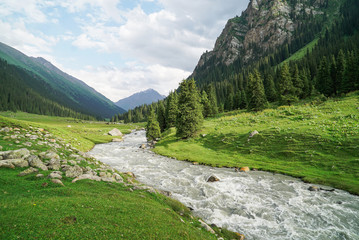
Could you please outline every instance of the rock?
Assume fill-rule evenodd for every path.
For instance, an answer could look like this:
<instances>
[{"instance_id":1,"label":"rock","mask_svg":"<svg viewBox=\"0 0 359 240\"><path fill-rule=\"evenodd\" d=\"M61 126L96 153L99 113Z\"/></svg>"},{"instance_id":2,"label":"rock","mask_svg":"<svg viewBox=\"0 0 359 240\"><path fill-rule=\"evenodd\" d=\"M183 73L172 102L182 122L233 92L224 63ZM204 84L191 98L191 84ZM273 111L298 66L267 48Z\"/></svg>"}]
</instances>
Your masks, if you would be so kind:
<instances>
[{"instance_id":1,"label":"rock","mask_svg":"<svg viewBox=\"0 0 359 240\"><path fill-rule=\"evenodd\" d=\"M25 158L30 155L30 151L28 149L24 148L22 148L22 149L6 151L2 152L0 152L0 156L4 157L2 158L5 159L18 159Z\"/></svg>"},{"instance_id":2,"label":"rock","mask_svg":"<svg viewBox=\"0 0 359 240\"><path fill-rule=\"evenodd\" d=\"M4 160L8 162L9 162L9 163L14 165L16 167L29 167L29 165L28 161L27 161L23 159L12 159L8 160Z\"/></svg>"},{"instance_id":3,"label":"rock","mask_svg":"<svg viewBox=\"0 0 359 240\"><path fill-rule=\"evenodd\" d=\"M58 159L52 158L49 163L48 168L51 169L55 170L59 170L61 166L60 163L60 159Z\"/></svg>"},{"instance_id":4,"label":"rock","mask_svg":"<svg viewBox=\"0 0 359 240\"><path fill-rule=\"evenodd\" d=\"M64 172L65 172L72 167L68 165L62 165L61 168L63 169L60 169Z\"/></svg>"},{"instance_id":5,"label":"rock","mask_svg":"<svg viewBox=\"0 0 359 240\"><path fill-rule=\"evenodd\" d=\"M30 147L32 146L32 143L30 142L25 142L24 145Z\"/></svg>"},{"instance_id":6,"label":"rock","mask_svg":"<svg viewBox=\"0 0 359 240\"><path fill-rule=\"evenodd\" d=\"M110 177L102 177L101 180L105 182L116 182L116 180L114 178Z\"/></svg>"},{"instance_id":7,"label":"rock","mask_svg":"<svg viewBox=\"0 0 359 240\"><path fill-rule=\"evenodd\" d=\"M62 176L56 172L53 172L49 174L48 177L48 178L55 179L55 178L58 179L62 179Z\"/></svg>"},{"instance_id":8,"label":"rock","mask_svg":"<svg viewBox=\"0 0 359 240\"><path fill-rule=\"evenodd\" d=\"M122 136L123 135L120 130L119 130L116 128L115 128L108 132L108 135L115 136Z\"/></svg>"},{"instance_id":9,"label":"rock","mask_svg":"<svg viewBox=\"0 0 359 240\"><path fill-rule=\"evenodd\" d=\"M36 177L39 178L43 178L44 176L44 174L37 174Z\"/></svg>"},{"instance_id":10,"label":"rock","mask_svg":"<svg viewBox=\"0 0 359 240\"><path fill-rule=\"evenodd\" d=\"M318 187L314 186L311 186L307 189L310 191L319 191L320 189Z\"/></svg>"},{"instance_id":11,"label":"rock","mask_svg":"<svg viewBox=\"0 0 359 240\"><path fill-rule=\"evenodd\" d=\"M36 135L30 135L29 139L34 140L38 139L40 137Z\"/></svg>"},{"instance_id":12,"label":"rock","mask_svg":"<svg viewBox=\"0 0 359 240\"><path fill-rule=\"evenodd\" d=\"M5 127L1 130L7 133L10 132L10 128L9 127Z\"/></svg>"},{"instance_id":13,"label":"rock","mask_svg":"<svg viewBox=\"0 0 359 240\"><path fill-rule=\"evenodd\" d=\"M0 168L9 168L14 169L15 167L15 166L7 161L0 161Z\"/></svg>"},{"instance_id":14,"label":"rock","mask_svg":"<svg viewBox=\"0 0 359 240\"><path fill-rule=\"evenodd\" d=\"M249 138L251 138L256 135L260 133L256 130L250 133Z\"/></svg>"},{"instance_id":15,"label":"rock","mask_svg":"<svg viewBox=\"0 0 359 240\"><path fill-rule=\"evenodd\" d=\"M241 172L249 172L250 170L250 168L248 167L243 167L238 170Z\"/></svg>"},{"instance_id":16,"label":"rock","mask_svg":"<svg viewBox=\"0 0 359 240\"><path fill-rule=\"evenodd\" d=\"M191 163L194 165L200 165L198 164L200 163L196 162Z\"/></svg>"},{"instance_id":17,"label":"rock","mask_svg":"<svg viewBox=\"0 0 359 240\"><path fill-rule=\"evenodd\" d=\"M125 174L133 178L136 178L134 173L130 172L126 172Z\"/></svg>"},{"instance_id":18,"label":"rock","mask_svg":"<svg viewBox=\"0 0 359 240\"><path fill-rule=\"evenodd\" d=\"M66 177L73 178L75 178L83 174L83 172L82 168L77 165L70 167L66 172Z\"/></svg>"},{"instance_id":19,"label":"rock","mask_svg":"<svg viewBox=\"0 0 359 240\"><path fill-rule=\"evenodd\" d=\"M4 150L3 149L3 148L0 144L0 151Z\"/></svg>"},{"instance_id":20,"label":"rock","mask_svg":"<svg viewBox=\"0 0 359 240\"><path fill-rule=\"evenodd\" d=\"M146 144L143 144L139 147L142 149L146 149Z\"/></svg>"},{"instance_id":21,"label":"rock","mask_svg":"<svg viewBox=\"0 0 359 240\"><path fill-rule=\"evenodd\" d=\"M73 127L71 125L67 125L68 129L69 128Z\"/></svg>"},{"instance_id":22,"label":"rock","mask_svg":"<svg viewBox=\"0 0 359 240\"><path fill-rule=\"evenodd\" d=\"M52 181L53 183L58 184L64 186L64 185L61 180L57 179L51 179L51 183Z\"/></svg>"},{"instance_id":23,"label":"rock","mask_svg":"<svg viewBox=\"0 0 359 240\"><path fill-rule=\"evenodd\" d=\"M207 182L214 182L219 181L221 180L217 178L217 177L213 175L211 176L207 179Z\"/></svg>"},{"instance_id":24,"label":"rock","mask_svg":"<svg viewBox=\"0 0 359 240\"><path fill-rule=\"evenodd\" d=\"M52 151L48 151L45 155L44 158L51 159L60 159L60 156L56 153Z\"/></svg>"},{"instance_id":25,"label":"rock","mask_svg":"<svg viewBox=\"0 0 359 240\"><path fill-rule=\"evenodd\" d=\"M95 175L89 174L83 174L79 176L72 180L73 183L78 181L81 180L88 179L97 181L101 181L101 177L99 177Z\"/></svg>"},{"instance_id":26,"label":"rock","mask_svg":"<svg viewBox=\"0 0 359 240\"><path fill-rule=\"evenodd\" d=\"M114 173L112 177L117 181L119 182L123 182L123 178L119 175L120 174Z\"/></svg>"},{"instance_id":27,"label":"rock","mask_svg":"<svg viewBox=\"0 0 359 240\"><path fill-rule=\"evenodd\" d=\"M42 169L43 171L47 171L48 169L46 165L40 160L38 156L34 155L30 155L30 156L25 159L28 161L28 162L30 166Z\"/></svg>"},{"instance_id":28,"label":"rock","mask_svg":"<svg viewBox=\"0 0 359 240\"><path fill-rule=\"evenodd\" d=\"M69 160L68 162L73 165L76 165L77 163L77 162L73 160Z\"/></svg>"},{"instance_id":29,"label":"rock","mask_svg":"<svg viewBox=\"0 0 359 240\"><path fill-rule=\"evenodd\" d=\"M245 238L246 237L242 234L235 232L235 234L236 234L238 238L236 239L240 240L244 240Z\"/></svg>"},{"instance_id":30,"label":"rock","mask_svg":"<svg viewBox=\"0 0 359 240\"><path fill-rule=\"evenodd\" d=\"M21 172L20 172L18 176L25 176L33 173L37 173L39 170L35 168L31 167L27 169Z\"/></svg>"},{"instance_id":31,"label":"rock","mask_svg":"<svg viewBox=\"0 0 359 240\"><path fill-rule=\"evenodd\" d=\"M201 134L202 139L203 138L207 136L207 134Z\"/></svg>"},{"instance_id":32,"label":"rock","mask_svg":"<svg viewBox=\"0 0 359 240\"><path fill-rule=\"evenodd\" d=\"M206 223L200 219L199 220L199 221L202 227L208 231L209 232L213 234L215 234L215 231Z\"/></svg>"},{"instance_id":33,"label":"rock","mask_svg":"<svg viewBox=\"0 0 359 240\"><path fill-rule=\"evenodd\" d=\"M114 138L113 137L112 142L122 142L123 140L124 139Z\"/></svg>"}]
</instances>

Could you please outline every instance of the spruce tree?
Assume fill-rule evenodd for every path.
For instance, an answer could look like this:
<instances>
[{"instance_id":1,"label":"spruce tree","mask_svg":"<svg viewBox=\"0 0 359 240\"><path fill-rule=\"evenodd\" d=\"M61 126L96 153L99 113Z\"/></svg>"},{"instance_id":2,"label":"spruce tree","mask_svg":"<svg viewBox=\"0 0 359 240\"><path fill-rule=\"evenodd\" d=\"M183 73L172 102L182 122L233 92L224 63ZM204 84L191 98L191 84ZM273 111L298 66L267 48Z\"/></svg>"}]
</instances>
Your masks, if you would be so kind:
<instances>
[{"instance_id":1,"label":"spruce tree","mask_svg":"<svg viewBox=\"0 0 359 240\"><path fill-rule=\"evenodd\" d=\"M300 77L299 70L297 64L294 64L292 68L292 80L295 93L296 96L298 97L302 95L303 94L303 90L304 86L302 79Z\"/></svg>"},{"instance_id":2,"label":"spruce tree","mask_svg":"<svg viewBox=\"0 0 359 240\"><path fill-rule=\"evenodd\" d=\"M150 114L148 117L148 119L146 129L146 137L148 141L153 141L161 137L161 130L154 111L151 107Z\"/></svg>"},{"instance_id":3,"label":"spruce tree","mask_svg":"<svg viewBox=\"0 0 359 240\"><path fill-rule=\"evenodd\" d=\"M168 128L175 127L176 123L177 113L178 113L178 109L177 102L178 104L177 93L175 92L171 92L168 97L167 99L166 110L166 115L165 113L166 119L166 127Z\"/></svg>"},{"instance_id":4,"label":"spruce tree","mask_svg":"<svg viewBox=\"0 0 359 240\"><path fill-rule=\"evenodd\" d=\"M266 107L268 103L266 97L262 79L258 70L254 70L254 73L249 75L248 82L248 91L247 89L248 95L248 110L253 111L258 111L262 110Z\"/></svg>"},{"instance_id":5,"label":"spruce tree","mask_svg":"<svg viewBox=\"0 0 359 240\"><path fill-rule=\"evenodd\" d=\"M297 98L295 95L295 90L292 82L288 64L286 63L284 63L280 70L279 75L279 91L282 104L287 104L289 105L297 100Z\"/></svg>"},{"instance_id":6,"label":"spruce tree","mask_svg":"<svg viewBox=\"0 0 359 240\"><path fill-rule=\"evenodd\" d=\"M207 93L203 90L202 93L201 98L201 102L203 110L203 117L205 118L211 115L212 106L211 108L210 101L208 99Z\"/></svg>"},{"instance_id":7,"label":"spruce tree","mask_svg":"<svg viewBox=\"0 0 359 240\"><path fill-rule=\"evenodd\" d=\"M277 94L275 86L272 75L268 74L266 77L266 83L265 90L266 96L268 101L273 102L277 100Z\"/></svg>"},{"instance_id":8,"label":"spruce tree","mask_svg":"<svg viewBox=\"0 0 359 240\"><path fill-rule=\"evenodd\" d=\"M336 62L336 70L337 70L336 74L338 90L338 93L344 93L344 84L345 70L346 66L345 55L343 51L341 50L340 50L337 57Z\"/></svg>"},{"instance_id":9,"label":"spruce tree","mask_svg":"<svg viewBox=\"0 0 359 240\"><path fill-rule=\"evenodd\" d=\"M215 89L213 85L214 84L209 84L206 90L209 102L210 102L211 109L210 113L211 111L210 115L214 115L218 113L217 97L216 96Z\"/></svg>"},{"instance_id":10,"label":"spruce tree","mask_svg":"<svg viewBox=\"0 0 359 240\"><path fill-rule=\"evenodd\" d=\"M159 124L161 131L162 132L167 128L166 123L165 108L163 102L164 101L159 101L157 111L157 120Z\"/></svg>"},{"instance_id":11,"label":"spruce tree","mask_svg":"<svg viewBox=\"0 0 359 240\"><path fill-rule=\"evenodd\" d=\"M316 88L318 91L326 96L330 96L332 92L333 86L332 81L330 77L330 74L328 64L326 57L323 57L323 58L320 63L317 76Z\"/></svg>"},{"instance_id":12,"label":"spruce tree","mask_svg":"<svg viewBox=\"0 0 359 240\"><path fill-rule=\"evenodd\" d=\"M178 112L176 125L177 129L177 136L181 138L188 138L193 136L201 127L203 123L202 106L201 108L199 93L198 93L194 79L190 79L188 80L183 80L180 85L180 93L178 99Z\"/></svg>"}]
</instances>

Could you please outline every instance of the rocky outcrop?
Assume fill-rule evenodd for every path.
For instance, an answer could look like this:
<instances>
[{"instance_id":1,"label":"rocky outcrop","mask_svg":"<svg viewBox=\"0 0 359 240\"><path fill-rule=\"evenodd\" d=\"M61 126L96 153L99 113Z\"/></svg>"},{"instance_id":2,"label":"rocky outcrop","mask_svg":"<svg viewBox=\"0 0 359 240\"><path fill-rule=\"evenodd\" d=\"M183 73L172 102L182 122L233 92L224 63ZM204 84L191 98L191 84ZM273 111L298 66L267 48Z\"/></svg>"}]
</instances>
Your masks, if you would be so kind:
<instances>
[{"instance_id":1,"label":"rocky outcrop","mask_svg":"<svg viewBox=\"0 0 359 240\"><path fill-rule=\"evenodd\" d=\"M66 172L66 177L73 178L75 178L83 174L83 172L82 168L77 165L70 167Z\"/></svg>"},{"instance_id":2,"label":"rocky outcrop","mask_svg":"<svg viewBox=\"0 0 359 240\"><path fill-rule=\"evenodd\" d=\"M299 1L294 6L290 1L274 0L251 0L247 8L240 17L236 17L229 20L226 25L221 34L217 39L213 50L205 52L201 57L193 73L192 77L196 77L198 71L204 71L201 68L209 62L214 62L214 65L223 64L227 66L231 65L239 58L244 65L262 56L269 50L278 48L285 43L289 43L292 39L295 31L302 22L316 15L325 13L321 9L323 2L322 0L307 0Z\"/></svg>"}]
</instances>

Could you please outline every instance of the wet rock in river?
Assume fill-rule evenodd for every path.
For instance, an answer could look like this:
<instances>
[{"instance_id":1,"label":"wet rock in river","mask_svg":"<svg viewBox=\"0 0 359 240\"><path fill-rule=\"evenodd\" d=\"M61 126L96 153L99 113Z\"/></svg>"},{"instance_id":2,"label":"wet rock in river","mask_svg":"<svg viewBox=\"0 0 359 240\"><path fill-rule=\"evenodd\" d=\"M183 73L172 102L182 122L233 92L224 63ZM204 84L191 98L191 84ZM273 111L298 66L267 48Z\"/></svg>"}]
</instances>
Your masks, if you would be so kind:
<instances>
[{"instance_id":1,"label":"wet rock in river","mask_svg":"<svg viewBox=\"0 0 359 240\"><path fill-rule=\"evenodd\" d=\"M220 181L220 179L213 175L211 176L207 179L207 182L213 182Z\"/></svg>"}]
</instances>

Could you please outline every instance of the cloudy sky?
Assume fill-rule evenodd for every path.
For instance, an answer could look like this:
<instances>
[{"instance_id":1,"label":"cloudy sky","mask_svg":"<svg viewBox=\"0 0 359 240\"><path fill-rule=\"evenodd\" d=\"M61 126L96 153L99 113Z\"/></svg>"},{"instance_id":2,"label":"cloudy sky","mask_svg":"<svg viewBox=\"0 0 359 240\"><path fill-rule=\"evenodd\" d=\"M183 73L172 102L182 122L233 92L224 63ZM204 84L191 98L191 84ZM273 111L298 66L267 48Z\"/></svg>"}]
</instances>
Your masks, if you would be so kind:
<instances>
[{"instance_id":1,"label":"cloudy sky","mask_svg":"<svg viewBox=\"0 0 359 240\"><path fill-rule=\"evenodd\" d=\"M0 41L17 49L30 56L43 57L64 71L82 80L113 101L126 97L136 92L152 88L166 95L171 90L177 88L179 82L190 75L204 51L212 49L216 40L228 19L240 14L247 7L249 0L0 0Z\"/></svg>"}]
</instances>

